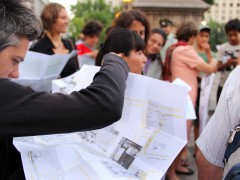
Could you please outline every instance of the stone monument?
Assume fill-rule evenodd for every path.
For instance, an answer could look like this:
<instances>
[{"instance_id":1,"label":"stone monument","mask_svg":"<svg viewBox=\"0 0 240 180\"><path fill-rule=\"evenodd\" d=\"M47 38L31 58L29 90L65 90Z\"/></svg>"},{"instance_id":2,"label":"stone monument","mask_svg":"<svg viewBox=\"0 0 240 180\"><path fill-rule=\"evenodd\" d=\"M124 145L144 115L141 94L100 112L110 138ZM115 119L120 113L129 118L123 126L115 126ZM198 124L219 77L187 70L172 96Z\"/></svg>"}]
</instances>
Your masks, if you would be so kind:
<instances>
[{"instance_id":1,"label":"stone monument","mask_svg":"<svg viewBox=\"0 0 240 180\"><path fill-rule=\"evenodd\" d=\"M197 23L199 23L202 21L204 12L208 10L211 6L201 0L136 0L132 2L132 8L134 9L138 9L146 13L147 16L151 25L151 28L158 27L159 27L159 20L165 18L171 19L170 20L174 23L176 27L181 23L184 21L188 20L192 20Z\"/></svg>"}]
</instances>

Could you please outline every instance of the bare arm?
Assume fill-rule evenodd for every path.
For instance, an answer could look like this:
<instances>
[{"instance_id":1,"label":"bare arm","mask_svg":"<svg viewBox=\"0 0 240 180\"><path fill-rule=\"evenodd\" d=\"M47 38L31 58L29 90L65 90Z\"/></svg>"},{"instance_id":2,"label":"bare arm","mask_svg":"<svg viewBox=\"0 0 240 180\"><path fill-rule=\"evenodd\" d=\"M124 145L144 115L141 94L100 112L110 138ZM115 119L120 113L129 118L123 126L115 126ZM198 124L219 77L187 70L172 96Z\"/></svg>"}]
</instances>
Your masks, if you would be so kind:
<instances>
[{"instance_id":1,"label":"bare arm","mask_svg":"<svg viewBox=\"0 0 240 180\"><path fill-rule=\"evenodd\" d=\"M221 180L223 175L223 168L218 167L212 164L206 159L205 158L200 150L199 150L196 157L198 169L198 179L201 180Z\"/></svg>"},{"instance_id":2,"label":"bare arm","mask_svg":"<svg viewBox=\"0 0 240 180\"><path fill-rule=\"evenodd\" d=\"M208 42L203 45L203 49L205 50L207 57L208 62L210 62L212 59L212 55L211 48Z\"/></svg>"},{"instance_id":3,"label":"bare arm","mask_svg":"<svg viewBox=\"0 0 240 180\"><path fill-rule=\"evenodd\" d=\"M206 43L202 45L202 47L206 54L207 58L207 62L204 62L204 61L196 66L196 69L199 71L206 73L211 73L216 71L217 69L217 62L212 56L211 48L210 47L209 43Z\"/></svg>"},{"instance_id":4,"label":"bare arm","mask_svg":"<svg viewBox=\"0 0 240 180\"><path fill-rule=\"evenodd\" d=\"M215 72L217 69L217 60L213 59L211 59L210 58L209 63L203 62L201 63L197 66L196 67L197 70L202 72L209 73Z\"/></svg>"}]
</instances>

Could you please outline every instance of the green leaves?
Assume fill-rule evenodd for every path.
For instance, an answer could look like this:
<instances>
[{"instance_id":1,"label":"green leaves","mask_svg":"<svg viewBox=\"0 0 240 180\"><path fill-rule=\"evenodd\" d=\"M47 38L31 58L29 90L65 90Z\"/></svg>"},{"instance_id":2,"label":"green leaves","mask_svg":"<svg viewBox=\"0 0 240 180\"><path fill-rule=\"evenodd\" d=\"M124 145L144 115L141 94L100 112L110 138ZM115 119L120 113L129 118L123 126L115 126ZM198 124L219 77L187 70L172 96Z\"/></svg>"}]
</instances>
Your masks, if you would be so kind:
<instances>
[{"instance_id":1,"label":"green leaves","mask_svg":"<svg viewBox=\"0 0 240 180\"><path fill-rule=\"evenodd\" d=\"M103 30L100 37L100 43L105 37L105 32L108 27L111 26L113 20L115 16L116 12L120 11L120 7L113 7L109 4L106 3L105 0L86 0L82 2L79 2L75 5L70 7L73 14L73 19L71 20L69 30L71 34L71 37L75 39L75 40L79 39L79 36L85 24L86 23L91 20L95 20L99 21L102 25L103 26Z\"/></svg>"},{"instance_id":2,"label":"green leaves","mask_svg":"<svg viewBox=\"0 0 240 180\"><path fill-rule=\"evenodd\" d=\"M216 52L217 48L216 50L216 45L218 45L222 44L227 41L227 37L224 29L224 25L216 22L211 19L208 24L208 25L211 29L210 44L212 50Z\"/></svg>"},{"instance_id":3,"label":"green leaves","mask_svg":"<svg viewBox=\"0 0 240 180\"><path fill-rule=\"evenodd\" d=\"M209 4L212 5L214 4L214 0L205 0L203 1Z\"/></svg>"}]
</instances>

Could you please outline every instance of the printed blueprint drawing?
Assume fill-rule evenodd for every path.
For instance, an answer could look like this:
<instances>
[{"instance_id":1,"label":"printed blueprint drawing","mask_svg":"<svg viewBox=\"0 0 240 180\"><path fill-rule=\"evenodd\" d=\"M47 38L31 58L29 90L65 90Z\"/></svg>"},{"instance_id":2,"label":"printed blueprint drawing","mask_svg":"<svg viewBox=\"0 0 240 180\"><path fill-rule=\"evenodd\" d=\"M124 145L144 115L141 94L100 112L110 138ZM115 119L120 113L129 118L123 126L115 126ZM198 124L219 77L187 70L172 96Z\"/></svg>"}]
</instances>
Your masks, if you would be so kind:
<instances>
[{"instance_id":1,"label":"printed blueprint drawing","mask_svg":"<svg viewBox=\"0 0 240 180\"><path fill-rule=\"evenodd\" d=\"M122 117L119 121L107 127L97 130L64 134L14 138L14 144L21 154L26 179L37 180L48 180L53 179L60 180L91 179L89 180L112 179L126 179L157 180L161 179L175 158L187 142L186 123L187 89L181 86L165 82L140 75L129 73L125 95ZM79 71L67 78L52 81L53 92L70 93L75 90L79 90L88 86L92 81L95 74L99 71L99 67L84 65Z\"/></svg>"}]
</instances>

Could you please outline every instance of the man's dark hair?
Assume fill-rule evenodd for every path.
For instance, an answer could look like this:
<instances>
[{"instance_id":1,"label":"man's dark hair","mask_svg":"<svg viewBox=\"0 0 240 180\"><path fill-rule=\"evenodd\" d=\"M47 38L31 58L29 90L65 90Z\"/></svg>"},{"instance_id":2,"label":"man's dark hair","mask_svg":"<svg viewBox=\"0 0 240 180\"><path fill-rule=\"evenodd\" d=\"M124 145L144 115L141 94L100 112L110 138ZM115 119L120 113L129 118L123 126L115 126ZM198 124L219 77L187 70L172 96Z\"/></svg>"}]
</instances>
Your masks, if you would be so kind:
<instances>
[{"instance_id":1,"label":"man's dark hair","mask_svg":"<svg viewBox=\"0 0 240 180\"><path fill-rule=\"evenodd\" d=\"M99 36L99 34L100 34L102 30L102 26L99 22L95 21L88 21L90 22L86 23L82 31L83 34L87 36Z\"/></svg>"},{"instance_id":2,"label":"man's dark hair","mask_svg":"<svg viewBox=\"0 0 240 180\"><path fill-rule=\"evenodd\" d=\"M236 19L231 20L226 23L225 28L225 32L228 33L230 31L236 31L240 32L240 23L239 19L236 18Z\"/></svg>"}]
</instances>

